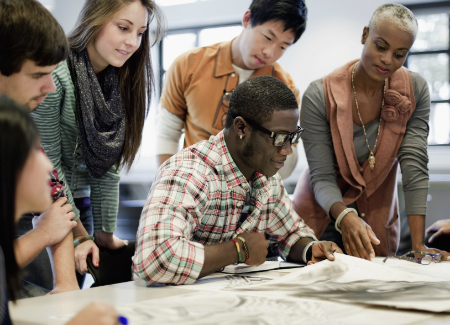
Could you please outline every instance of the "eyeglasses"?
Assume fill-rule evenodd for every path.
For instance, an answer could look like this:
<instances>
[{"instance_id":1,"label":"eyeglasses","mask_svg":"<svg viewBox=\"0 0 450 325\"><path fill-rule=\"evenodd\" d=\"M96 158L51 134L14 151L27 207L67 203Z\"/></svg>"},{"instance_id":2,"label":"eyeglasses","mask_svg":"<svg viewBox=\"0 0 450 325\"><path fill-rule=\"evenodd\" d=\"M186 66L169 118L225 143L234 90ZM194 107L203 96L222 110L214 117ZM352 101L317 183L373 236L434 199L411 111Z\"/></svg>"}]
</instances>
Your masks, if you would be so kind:
<instances>
[{"instance_id":1,"label":"eyeglasses","mask_svg":"<svg viewBox=\"0 0 450 325\"><path fill-rule=\"evenodd\" d=\"M273 145L277 147L281 147L285 145L289 140L291 144L293 144L297 143L300 139L304 129L298 126L297 127L297 131L292 133L276 133L269 130L257 124L249 119L246 118L245 121L253 127L269 135L274 139L274 141Z\"/></svg>"},{"instance_id":2,"label":"eyeglasses","mask_svg":"<svg viewBox=\"0 0 450 325\"><path fill-rule=\"evenodd\" d=\"M419 263L417 264L428 265L432 262L438 263L442 261L442 255L439 253L433 253L417 251L411 251L401 256L391 255L392 256L388 256L382 261L385 262L388 258L389 257L394 257L403 260ZM409 254L414 254L414 256L408 256L406 255L411 255Z\"/></svg>"},{"instance_id":3,"label":"eyeglasses","mask_svg":"<svg viewBox=\"0 0 450 325\"><path fill-rule=\"evenodd\" d=\"M234 90L234 89L230 91L226 91L224 88L223 93L222 99L222 103L225 107L229 108L229 103Z\"/></svg>"}]
</instances>

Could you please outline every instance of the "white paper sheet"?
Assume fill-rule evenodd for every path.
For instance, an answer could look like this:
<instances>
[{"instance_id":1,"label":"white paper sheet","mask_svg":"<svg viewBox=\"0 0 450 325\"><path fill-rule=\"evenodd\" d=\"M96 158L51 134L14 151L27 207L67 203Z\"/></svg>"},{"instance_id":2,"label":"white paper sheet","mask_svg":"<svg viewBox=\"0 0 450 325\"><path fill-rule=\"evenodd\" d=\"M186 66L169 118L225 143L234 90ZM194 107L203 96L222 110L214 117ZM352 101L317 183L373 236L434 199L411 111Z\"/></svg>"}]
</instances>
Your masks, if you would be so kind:
<instances>
[{"instance_id":1,"label":"white paper sheet","mask_svg":"<svg viewBox=\"0 0 450 325\"><path fill-rule=\"evenodd\" d=\"M297 297L302 298L306 297L365 304L387 306L398 308L438 312L450 311L450 282L438 277L422 274L380 264L341 254L336 254L336 261L325 261L295 271L279 279L251 286L230 289L249 292L257 292L263 295L273 295L285 297ZM433 265L424 266L431 274Z\"/></svg>"},{"instance_id":2,"label":"white paper sheet","mask_svg":"<svg viewBox=\"0 0 450 325\"><path fill-rule=\"evenodd\" d=\"M166 324L201 325L209 324L232 325L302 324L315 325L350 325L409 324L430 318L430 314L420 313L398 312L387 310L372 308L360 305L336 303L336 302L283 297L269 297L252 294L225 292L209 292L205 291L178 296L151 300L127 305L117 308L118 312L128 318L130 325Z\"/></svg>"}]
</instances>

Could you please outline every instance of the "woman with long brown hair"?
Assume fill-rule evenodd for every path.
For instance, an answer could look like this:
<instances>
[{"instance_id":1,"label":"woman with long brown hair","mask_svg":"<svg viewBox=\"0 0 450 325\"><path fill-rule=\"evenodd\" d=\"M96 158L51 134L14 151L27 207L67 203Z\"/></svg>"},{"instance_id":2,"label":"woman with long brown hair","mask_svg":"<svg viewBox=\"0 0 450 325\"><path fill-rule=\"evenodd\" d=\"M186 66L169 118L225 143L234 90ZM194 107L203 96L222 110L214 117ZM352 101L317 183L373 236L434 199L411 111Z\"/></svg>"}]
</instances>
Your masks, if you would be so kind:
<instances>
[{"instance_id":1,"label":"woman with long brown hair","mask_svg":"<svg viewBox=\"0 0 450 325\"><path fill-rule=\"evenodd\" d=\"M42 145L59 173L59 179L65 182L69 203L73 204L78 226L73 230L77 271L86 273L86 257L90 252L93 256L93 264L98 266L99 261L97 244L114 250L128 243L114 236L119 201L118 186L121 167L130 168L140 147L143 128L153 94L154 78L151 64L150 47L158 41L163 33L164 16L153 0L86 0L75 27L68 37L70 48L69 58L58 66L53 75L57 91L49 95L33 114L42 136ZM150 41L150 21L156 20L156 34L152 45Z\"/></svg>"}]
</instances>

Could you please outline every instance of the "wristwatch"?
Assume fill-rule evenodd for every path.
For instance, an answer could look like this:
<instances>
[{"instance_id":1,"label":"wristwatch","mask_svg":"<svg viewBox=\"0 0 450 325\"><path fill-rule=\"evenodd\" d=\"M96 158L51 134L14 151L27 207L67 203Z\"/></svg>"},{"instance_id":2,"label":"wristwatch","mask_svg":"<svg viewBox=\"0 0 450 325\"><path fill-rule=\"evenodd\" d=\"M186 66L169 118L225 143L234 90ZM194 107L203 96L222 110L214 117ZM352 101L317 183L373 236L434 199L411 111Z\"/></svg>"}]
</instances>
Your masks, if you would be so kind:
<instances>
[{"instance_id":1,"label":"wristwatch","mask_svg":"<svg viewBox=\"0 0 450 325\"><path fill-rule=\"evenodd\" d=\"M87 235L89 236L85 236L74 240L74 247L76 247L80 244L88 240L90 240L94 241L94 238L95 237Z\"/></svg>"},{"instance_id":2,"label":"wristwatch","mask_svg":"<svg viewBox=\"0 0 450 325\"><path fill-rule=\"evenodd\" d=\"M312 257L312 245L308 247L306 254L306 262L307 262L311 261Z\"/></svg>"}]
</instances>

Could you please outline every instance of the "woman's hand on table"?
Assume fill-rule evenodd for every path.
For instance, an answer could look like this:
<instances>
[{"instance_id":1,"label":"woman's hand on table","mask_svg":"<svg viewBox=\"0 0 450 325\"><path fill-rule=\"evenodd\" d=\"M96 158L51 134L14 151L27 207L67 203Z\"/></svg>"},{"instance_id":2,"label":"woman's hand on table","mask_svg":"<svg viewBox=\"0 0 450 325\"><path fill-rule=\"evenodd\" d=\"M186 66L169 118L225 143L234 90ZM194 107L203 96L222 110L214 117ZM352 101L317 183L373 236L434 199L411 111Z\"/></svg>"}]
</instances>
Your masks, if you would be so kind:
<instances>
[{"instance_id":1,"label":"woman's hand on table","mask_svg":"<svg viewBox=\"0 0 450 325\"><path fill-rule=\"evenodd\" d=\"M75 247L75 265L78 272L83 275L88 272L87 265L86 261L89 254L92 254L92 262L95 267L99 267L99 250L96 244L92 240L88 240Z\"/></svg>"},{"instance_id":2,"label":"woman's hand on table","mask_svg":"<svg viewBox=\"0 0 450 325\"><path fill-rule=\"evenodd\" d=\"M312 257L311 261L308 262L307 265L311 265L316 263L327 259L330 260L335 260L334 253L339 253L343 254L342 250L333 242L329 241L320 241L315 243L312 246Z\"/></svg>"},{"instance_id":3,"label":"woman's hand on table","mask_svg":"<svg viewBox=\"0 0 450 325\"><path fill-rule=\"evenodd\" d=\"M432 225L426 229L426 233L435 232L429 239L429 243L431 243L438 237L444 235L449 235L450 237L450 219L445 219L447 220L440 220L436 222Z\"/></svg>"},{"instance_id":4,"label":"woman's hand on table","mask_svg":"<svg viewBox=\"0 0 450 325\"><path fill-rule=\"evenodd\" d=\"M368 224L354 213L350 212L342 220L340 224L342 235L343 243L347 254L369 260L375 257L375 253L372 244L378 245L380 242Z\"/></svg>"},{"instance_id":5,"label":"woman's hand on table","mask_svg":"<svg viewBox=\"0 0 450 325\"><path fill-rule=\"evenodd\" d=\"M128 241L127 240L123 240L117 237L112 233L108 233L103 231L98 231L100 232L95 232L94 236L95 238L95 242L98 246L103 247L114 250L121 248L124 246L128 245Z\"/></svg>"}]
</instances>

